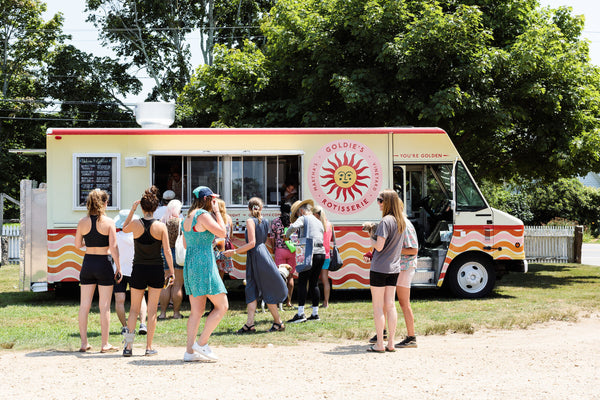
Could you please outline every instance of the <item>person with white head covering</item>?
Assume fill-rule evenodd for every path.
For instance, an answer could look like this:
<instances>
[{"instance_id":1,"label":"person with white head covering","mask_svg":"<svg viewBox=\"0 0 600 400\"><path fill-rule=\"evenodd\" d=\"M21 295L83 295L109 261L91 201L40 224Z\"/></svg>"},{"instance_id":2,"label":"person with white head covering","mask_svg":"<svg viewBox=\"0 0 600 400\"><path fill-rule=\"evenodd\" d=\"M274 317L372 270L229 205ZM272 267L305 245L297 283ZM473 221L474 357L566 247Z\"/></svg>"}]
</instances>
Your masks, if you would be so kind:
<instances>
[{"instance_id":1,"label":"person with white head covering","mask_svg":"<svg viewBox=\"0 0 600 400\"><path fill-rule=\"evenodd\" d=\"M127 321L125 308L126 292L131 276L134 251L133 233L126 233L122 231L123 225L130 211L128 208L120 211L118 215L114 218L115 224L117 230L116 239L119 250L122 278L121 282L115 284L114 288L115 304L115 310L122 326L121 335L127 332ZM140 324L138 332L143 335L147 333L146 319L147 311L147 304L143 298L139 316ZM139 219L138 215L134 215L132 219Z\"/></svg>"},{"instance_id":2,"label":"person with white head covering","mask_svg":"<svg viewBox=\"0 0 600 400\"><path fill-rule=\"evenodd\" d=\"M166 224L169 237L169 245L171 249L175 274L173 285L163 289L159 300L161 312L157 319L162 320L167 318L166 313L170 300L173 304L173 319L181 319L182 317L180 310L183 298L183 265L180 265L175 262L175 243L181 231L180 225L182 220L180 215L182 206L181 200L173 199L168 203L166 212L160 221ZM166 271L168 267L165 261L164 268ZM169 191L164 193L167 195Z\"/></svg>"},{"instance_id":3,"label":"person with white head covering","mask_svg":"<svg viewBox=\"0 0 600 400\"><path fill-rule=\"evenodd\" d=\"M159 205L153 214L153 218L159 220L163 218L167 211L167 206L170 201L174 199L175 199L176 195L174 191L170 190L166 190L163 194L161 203Z\"/></svg>"}]
</instances>

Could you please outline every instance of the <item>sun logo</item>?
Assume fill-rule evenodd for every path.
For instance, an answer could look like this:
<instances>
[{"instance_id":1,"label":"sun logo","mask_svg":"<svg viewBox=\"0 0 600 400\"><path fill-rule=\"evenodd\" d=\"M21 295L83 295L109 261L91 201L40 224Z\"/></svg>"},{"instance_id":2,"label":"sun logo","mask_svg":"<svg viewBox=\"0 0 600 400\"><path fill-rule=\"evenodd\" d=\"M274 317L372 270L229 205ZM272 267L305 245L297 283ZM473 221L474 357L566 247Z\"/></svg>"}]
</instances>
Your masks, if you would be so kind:
<instances>
[{"instance_id":1,"label":"sun logo","mask_svg":"<svg viewBox=\"0 0 600 400\"><path fill-rule=\"evenodd\" d=\"M374 203L382 183L382 170L380 162L374 152L365 144L349 139L343 139L331 142L325 145L315 154L310 163L308 173L308 186L315 202L322 205L326 209L331 212L344 215L349 214L355 214L370 206Z\"/></svg>"},{"instance_id":2,"label":"sun logo","mask_svg":"<svg viewBox=\"0 0 600 400\"><path fill-rule=\"evenodd\" d=\"M356 160L356 154L352 153L351 158L348 157L348 153L344 152L343 156L343 160L335 154L327 160L328 166L323 166L322 170L328 174L319 176L326 180L323 184L324 189L329 196L334 192L335 199L339 200L342 195L345 203L349 195L354 201L357 195L362 196L364 191L368 187L363 181L370 177L367 175L360 175L369 168L362 159Z\"/></svg>"}]
</instances>

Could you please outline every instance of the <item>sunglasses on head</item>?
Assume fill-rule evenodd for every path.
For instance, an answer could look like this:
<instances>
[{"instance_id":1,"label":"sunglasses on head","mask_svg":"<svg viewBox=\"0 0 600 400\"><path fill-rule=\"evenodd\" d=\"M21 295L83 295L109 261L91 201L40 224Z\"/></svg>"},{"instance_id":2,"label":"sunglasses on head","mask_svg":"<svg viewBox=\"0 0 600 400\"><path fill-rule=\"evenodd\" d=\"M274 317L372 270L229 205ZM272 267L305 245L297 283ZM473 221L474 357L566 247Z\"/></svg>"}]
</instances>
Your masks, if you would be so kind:
<instances>
[{"instance_id":1,"label":"sunglasses on head","mask_svg":"<svg viewBox=\"0 0 600 400\"><path fill-rule=\"evenodd\" d=\"M379 197L377 198L377 202L381 204L381 202L382 204L384 200L382 199L384 198Z\"/></svg>"}]
</instances>

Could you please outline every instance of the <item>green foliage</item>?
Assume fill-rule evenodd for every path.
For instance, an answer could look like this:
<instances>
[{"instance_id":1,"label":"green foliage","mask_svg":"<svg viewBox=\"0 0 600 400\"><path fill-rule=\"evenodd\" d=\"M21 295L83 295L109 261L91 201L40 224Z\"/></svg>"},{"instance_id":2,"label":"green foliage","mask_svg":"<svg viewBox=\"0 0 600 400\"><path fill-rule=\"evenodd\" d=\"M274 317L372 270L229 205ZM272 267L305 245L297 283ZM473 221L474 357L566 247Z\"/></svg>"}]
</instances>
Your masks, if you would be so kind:
<instances>
[{"instance_id":1,"label":"green foliage","mask_svg":"<svg viewBox=\"0 0 600 400\"><path fill-rule=\"evenodd\" d=\"M88 20L100 29L104 45L112 48L118 55L131 60L134 65L147 71L156 84L148 100L174 100L190 80L191 70L190 60L191 56L189 40L192 33L200 33L200 44L205 64L209 65L213 63L213 48L215 44L225 44L230 47L240 46L244 39L260 40L261 33L258 27L258 20L261 14L269 10L275 0L191 0L165 1L147 0L126 2L115 0L87 0Z\"/></svg>"},{"instance_id":2,"label":"green foliage","mask_svg":"<svg viewBox=\"0 0 600 400\"><path fill-rule=\"evenodd\" d=\"M531 189L531 206L535 217L534 219L536 223L547 223L556 218L560 218L576 222L587 227L597 226L597 224L600 219L600 190L595 188L586 187L576 179L560 179L548 185L537 185ZM599 232L593 232L595 235Z\"/></svg>"},{"instance_id":3,"label":"green foliage","mask_svg":"<svg viewBox=\"0 0 600 400\"><path fill-rule=\"evenodd\" d=\"M538 182L525 184L497 185L488 182L482 183L482 190L491 206L507 212L520 218L527 225L584 225L591 234L598 235L598 223L600 219L600 189L585 186L578 180L574 178L563 178L548 184L542 184Z\"/></svg>"},{"instance_id":4,"label":"green foliage","mask_svg":"<svg viewBox=\"0 0 600 400\"><path fill-rule=\"evenodd\" d=\"M531 209L531 196L521 188L516 185L508 185L510 184L501 185L493 184L485 180L481 185L481 189L485 197L491 206L495 208L506 212L522 220L525 225L531 225L534 220L534 215Z\"/></svg>"},{"instance_id":5,"label":"green foliage","mask_svg":"<svg viewBox=\"0 0 600 400\"><path fill-rule=\"evenodd\" d=\"M245 45L233 51L216 50L214 65L198 70L193 83L185 91L184 105L206 94L211 99L203 104L195 101L189 121L205 121L205 125L248 126L440 126L448 132L476 176L493 180L517 177L551 181L559 177L582 175L587 171L600 169L600 137L596 122L600 116L600 72L589 61L587 42L580 38L584 19L572 15L569 9L541 10L535 0L472 1L378 0L279 0L265 18L262 27L266 42L260 46ZM226 85L223 81L223 73L230 74ZM244 69L239 62L248 62Z\"/></svg>"},{"instance_id":6,"label":"green foliage","mask_svg":"<svg viewBox=\"0 0 600 400\"><path fill-rule=\"evenodd\" d=\"M36 111L45 104L37 99L44 98L43 74L42 67L53 45L63 37L60 31L63 19L59 13L47 21L43 21L42 14L46 9L45 4L37 0L26 1L12 0L0 0L0 42L3 44L0 53L0 191L19 199L19 179L29 179L43 181L45 176L45 163L41 163L39 158L13 154L7 151L14 148L45 148L45 130L42 121L28 118L39 116ZM13 204L7 204L5 210L5 218L18 218L18 211Z\"/></svg>"},{"instance_id":7,"label":"green foliage","mask_svg":"<svg viewBox=\"0 0 600 400\"><path fill-rule=\"evenodd\" d=\"M50 55L47 68L48 80L46 86L47 94L54 99L66 101L61 105L60 116L71 118L66 123L53 123L53 126L80 126L84 127L97 126L109 127L135 123L131 112L127 111L123 105L119 106L120 98L129 93L140 93L142 84L138 80L130 75L128 71L130 64L121 64L107 57L97 57L79 50L70 46L60 46ZM68 100L84 99L85 102ZM78 123L78 118L85 121Z\"/></svg>"}]
</instances>

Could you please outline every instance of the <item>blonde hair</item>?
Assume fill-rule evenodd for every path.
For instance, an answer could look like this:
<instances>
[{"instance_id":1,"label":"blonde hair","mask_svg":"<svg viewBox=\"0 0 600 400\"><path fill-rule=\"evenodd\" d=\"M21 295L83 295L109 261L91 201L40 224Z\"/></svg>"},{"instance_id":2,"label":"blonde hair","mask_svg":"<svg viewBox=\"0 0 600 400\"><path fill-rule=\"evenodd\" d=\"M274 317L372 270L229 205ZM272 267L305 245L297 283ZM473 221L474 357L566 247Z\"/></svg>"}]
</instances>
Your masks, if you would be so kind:
<instances>
[{"instance_id":1,"label":"blonde hair","mask_svg":"<svg viewBox=\"0 0 600 400\"><path fill-rule=\"evenodd\" d=\"M392 215L396 220L399 234L405 230L406 226L404 215L404 205L402 201L394 190L390 189L384 189L378 196L383 199L382 216Z\"/></svg>"},{"instance_id":2,"label":"blonde hair","mask_svg":"<svg viewBox=\"0 0 600 400\"><path fill-rule=\"evenodd\" d=\"M313 215L318 216L325 230L327 230L327 226L328 220L323 209L320 205L315 205L312 211Z\"/></svg>"},{"instance_id":3,"label":"blonde hair","mask_svg":"<svg viewBox=\"0 0 600 400\"><path fill-rule=\"evenodd\" d=\"M224 222L226 223L227 221L227 213L226 204L224 200L220 198L217 199L218 209L218 213L219 211L221 215Z\"/></svg>"},{"instance_id":4,"label":"blonde hair","mask_svg":"<svg viewBox=\"0 0 600 400\"><path fill-rule=\"evenodd\" d=\"M248 207L251 212L252 217L257 218L259 222L262 222L262 212L263 204L262 199L261 199L257 197L254 197L249 200Z\"/></svg>"},{"instance_id":5,"label":"blonde hair","mask_svg":"<svg viewBox=\"0 0 600 400\"><path fill-rule=\"evenodd\" d=\"M105 214L105 208L109 197L107 192L103 190L96 188L89 192L86 202L86 206L88 210L88 216L92 215L96 215L101 216Z\"/></svg>"}]
</instances>

